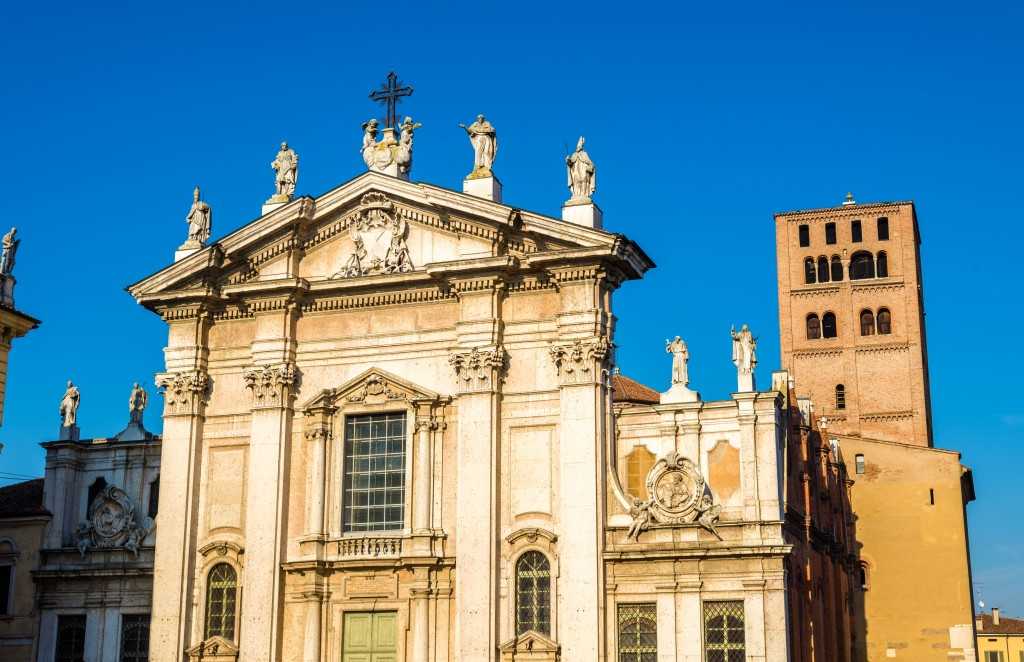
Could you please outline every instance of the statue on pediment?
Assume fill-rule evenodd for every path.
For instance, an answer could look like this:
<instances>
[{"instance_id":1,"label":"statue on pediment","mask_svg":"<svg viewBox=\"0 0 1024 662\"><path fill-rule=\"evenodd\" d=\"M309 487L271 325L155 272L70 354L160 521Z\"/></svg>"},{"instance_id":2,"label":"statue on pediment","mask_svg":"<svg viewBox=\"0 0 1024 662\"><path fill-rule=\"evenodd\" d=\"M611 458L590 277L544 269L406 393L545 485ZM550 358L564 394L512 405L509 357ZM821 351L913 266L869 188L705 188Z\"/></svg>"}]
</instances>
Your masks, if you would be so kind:
<instances>
[{"instance_id":1,"label":"statue on pediment","mask_svg":"<svg viewBox=\"0 0 1024 662\"><path fill-rule=\"evenodd\" d=\"M400 172L406 174L410 172L412 165L413 132L418 128L422 127L422 123L414 123L411 117L406 116L400 127L400 135L397 154L395 159Z\"/></svg>"},{"instance_id":2,"label":"statue on pediment","mask_svg":"<svg viewBox=\"0 0 1024 662\"><path fill-rule=\"evenodd\" d=\"M585 137L580 136L574 153L566 157L568 187L572 193L569 203L591 203L591 197L596 189L596 167L584 148Z\"/></svg>"},{"instance_id":3,"label":"statue on pediment","mask_svg":"<svg viewBox=\"0 0 1024 662\"><path fill-rule=\"evenodd\" d=\"M2 237L2 254L0 254L0 275L9 276L12 274L15 263L16 253L20 243L20 240L16 238L17 228L13 227Z\"/></svg>"},{"instance_id":4,"label":"statue on pediment","mask_svg":"<svg viewBox=\"0 0 1024 662\"><path fill-rule=\"evenodd\" d=\"M686 344L679 335L670 341L666 340L666 352L672 355L672 377L671 382L673 385L680 384L684 386L688 386L688 362L689 356Z\"/></svg>"},{"instance_id":5,"label":"statue on pediment","mask_svg":"<svg viewBox=\"0 0 1024 662\"><path fill-rule=\"evenodd\" d=\"M130 422L141 425L144 410L148 403L148 393L136 382L133 386L129 399Z\"/></svg>"},{"instance_id":6,"label":"statue on pediment","mask_svg":"<svg viewBox=\"0 0 1024 662\"><path fill-rule=\"evenodd\" d=\"M377 142L378 128L379 124L377 119L372 118L361 125L364 132L362 141L361 152L364 162L368 168L372 168L374 164L374 152Z\"/></svg>"},{"instance_id":7,"label":"statue on pediment","mask_svg":"<svg viewBox=\"0 0 1024 662\"><path fill-rule=\"evenodd\" d=\"M757 338L753 336L747 324L743 324L738 333L733 326L730 333L732 340L732 360L737 369L739 392L750 392L755 390L754 379L754 370L757 363L756 347L757 343Z\"/></svg>"},{"instance_id":8,"label":"statue on pediment","mask_svg":"<svg viewBox=\"0 0 1024 662\"><path fill-rule=\"evenodd\" d=\"M78 387L74 385L72 381L68 379L66 391L61 400L59 410L62 421L62 426L68 428L75 427L77 418L77 412L80 402L80 393Z\"/></svg>"},{"instance_id":9,"label":"statue on pediment","mask_svg":"<svg viewBox=\"0 0 1024 662\"><path fill-rule=\"evenodd\" d=\"M474 169L467 178L473 179L493 176L492 169L498 147L496 132L492 124L485 119L484 115L479 114L474 122L468 126L461 124L458 126L466 131L474 151Z\"/></svg>"},{"instance_id":10,"label":"statue on pediment","mask_svg":"<svg viewBox=\"0 0 1024 662\"><path fill-rule=\"evenodd\" d=\"M188 225L188 239L186 244L203 246L210 236L212 224L212 211L210 205L200 199L200 189L197 185L194 190L193 202L185 220Z\"/></svg>"},{"instance_id":11,"label":"statue on pediment","mask_svg":"<svg viewBox=\"0 0 1024 662\"><path fill-rule=\"evenodd\" d=\"M290 200L295 191L298 173L298 156L288 145L286 141L281 143L280 149L270 166L275 172L275 194L271 199L282 203Z\"/></svg>"}]
</instances>

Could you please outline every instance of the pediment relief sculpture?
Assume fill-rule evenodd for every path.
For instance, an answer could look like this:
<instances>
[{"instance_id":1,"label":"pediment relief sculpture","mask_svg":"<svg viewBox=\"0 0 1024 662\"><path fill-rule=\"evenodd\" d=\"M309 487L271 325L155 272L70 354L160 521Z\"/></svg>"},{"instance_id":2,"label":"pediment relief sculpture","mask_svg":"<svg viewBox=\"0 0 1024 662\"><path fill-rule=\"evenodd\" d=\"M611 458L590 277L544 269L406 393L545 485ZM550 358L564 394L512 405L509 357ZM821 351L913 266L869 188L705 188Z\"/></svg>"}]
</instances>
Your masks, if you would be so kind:
<instances>
[{"instance_id":1,"label":"pediment relief sculpture","mask_svg":"<svg viewBox=\"0 0 1024 662\"><path fill-rule=\"evenodd\" d=\"M90 548L110 549L115 548L122 548L137 556L143 541L155 528L155 522L150 518L139 519L134 503L122 489L108 484L93 500L89 506L87 519L79 525L76 531L78 549L83 558Z\"/></svg>"},{"instance_id":2,"label":"pediment relief sculpture","mask_svg":"<svg viewBox=\"0 0 1024 662\"><path fill-rule=\"evenodd\" d=\"M714 503L714 497L698 467L690 460L673 451L657 461L648 473L645 483L647 499L635 498L629 512L633 519L626 538L637 542L642 532L657 526L677 526L697 524L721 539L716 528L721 506Z\"/></svg>"},{"instance_id":3,"label":"pediment relief sculpture","mask_svg":"<svg viewBox=\"0 0 1024 662\"><path fill-rule=\"evenodd\" d=\"M422 402L439 403L446 399L437 393L415 385L381 369L371 368L336 388L323 390L303 405L301 409L309 416L324 408L331 414L337 407L382 404L390 402Z\"/></svg>"},{"instance_id":4,"label":"pediment relief sculpture","mask_svg":"<svg viewBox=\"0 0 1024 662\"><path fill-rule=\"evenodd\" d=\"M345 225L354 247L350 255L344 258L340 269L334 274L332 278L344 278L370 275L411 272L414 268L406 242L409 230L408 223L398 212L393 202L380 192L371 192L362 196L358 210L346 219Z\"/></svg>"},{"instance_id":5,"label":"pediment relief sculpture","mask_svg":"<svg viewBox=\"0 0 1024 662\"><path fill-rule=\"evenodd\" d=\"M213 636L201 642L186 650L189 660L197 661L202 660L213 662L232 662L238 658L238 648L234 643L223 637L219 636Z\"/></svg>"},{"instance_id":6,"label":"pediment relief sculpture","mask_svg":"<svg viewBox=\"0 0 1024 662\"><path fill-rule=\"evenodd\" d=\"M501 662L556 662L560 659L560 646L555 641L544 635L533 630L529 630L502 644L500 648Z\"/></svg>"}]
</instances>

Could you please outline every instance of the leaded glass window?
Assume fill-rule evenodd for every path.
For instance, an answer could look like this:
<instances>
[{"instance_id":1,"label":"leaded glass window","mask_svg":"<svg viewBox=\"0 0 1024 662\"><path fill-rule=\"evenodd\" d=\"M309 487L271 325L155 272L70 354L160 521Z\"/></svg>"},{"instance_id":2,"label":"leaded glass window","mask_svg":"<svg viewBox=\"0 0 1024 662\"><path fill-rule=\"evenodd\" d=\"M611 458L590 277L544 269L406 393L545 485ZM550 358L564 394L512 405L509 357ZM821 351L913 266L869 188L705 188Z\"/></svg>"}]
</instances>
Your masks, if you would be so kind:
<instances>
[{"instance_id":1,"label":"leaded glass window","mask_svg":"<svg viewBox=\"0 0 1024 662\"><path fill-rule=\"evenodd\" d=\"M121 628L121 649L120 662L147 662L148 658L150 614L123 614Z\"/></svg>"},{"instance_id":2,"label":"leaded glass window","mask_svg":"<svg viewBox=\"0 0 1024 662\"><path fill-rule=\"evenodd\" d=\"M704 602L705 662L745 662L744 606L741 601Z\"/></svg>"},{"instance_id":3,"label":"leaded glass window","mask_svg":"<svg viewBox=\"0 0 1024 662\"><path fill-rule=\"evenodd\" d=\"M237 586L237 575L233 567L226 563L220 563L212 568L208 576L207 589L205 639L214 636L221 636L230 641L234 641Z\"/></svg>"},{"instance_id":4,"label":"leaded glass window","mask_svg":"<svg viewBox=\"0 0 1024 662\"><path fill-rule=\"evenodd\" d=\"M627 603L618 605L618 662L657 662L657 626L656 607L655 603Z\"/></svg>"},{"instance_id":5,"label":"leaded glass window","mask_svg":"<svg viewBox=\"0 0 1024 662\"><path fill-rule=\"evenodd\" d=\"M550 614L551 600L550 589L551 579L550 564L545 555L537 551L528 551L520 557L516 564L516 635L522 634L530 630L550 636Z\"/></svg>"},{"instance_id":6,"label":"leaded glass window","mask_svg":"<svg viewBox=\"0 0 1024 662\"><path fill-rule=\"evenodd\" d=\"M71 615L67 614L58 615L57 626L57 636L55 656L55 662L84 662L84 653L86 622L86 616L82 614Z\"/></svg>"},{"instance_id":7,"label":"leaded glass window","mask_svg":"<svg viewBox=\"0 0 1024 662\"><path fill-rule=\"evenodd\" d=\"M401 530L404 526L406 430L406 417L404 413L351 416L346 419L343 510L343 529L347 532Z\"/></svg>"}]
</instances>

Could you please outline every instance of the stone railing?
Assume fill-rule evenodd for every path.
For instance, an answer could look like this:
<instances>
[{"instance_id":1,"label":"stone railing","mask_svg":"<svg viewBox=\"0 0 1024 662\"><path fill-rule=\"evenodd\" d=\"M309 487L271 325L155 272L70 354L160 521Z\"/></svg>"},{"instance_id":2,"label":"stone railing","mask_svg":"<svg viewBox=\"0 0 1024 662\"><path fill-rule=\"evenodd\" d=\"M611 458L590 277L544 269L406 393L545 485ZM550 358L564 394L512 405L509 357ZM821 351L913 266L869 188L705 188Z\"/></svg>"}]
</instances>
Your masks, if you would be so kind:
<instances>
[{"instance_id":1,"label":"stone railing","mask_svg":"<svg viewBox=\"0 0 1024 662\"><path fill-rule=\"evenodd\" d=\"M396 558L402 555L402 537L355 537L353 538L344 538L338 541L337 553L342 559L347 558Z\"/></svg>"}]
</instances>

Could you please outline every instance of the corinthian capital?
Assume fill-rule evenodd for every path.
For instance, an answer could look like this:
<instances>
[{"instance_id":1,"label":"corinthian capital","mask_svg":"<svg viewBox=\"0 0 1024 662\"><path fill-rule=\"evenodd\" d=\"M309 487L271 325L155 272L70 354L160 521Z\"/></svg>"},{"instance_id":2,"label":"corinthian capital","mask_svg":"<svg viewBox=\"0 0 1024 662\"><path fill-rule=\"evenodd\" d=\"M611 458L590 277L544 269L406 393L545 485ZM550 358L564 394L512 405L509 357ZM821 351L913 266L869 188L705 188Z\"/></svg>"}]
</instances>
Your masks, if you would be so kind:
<instances>
[{"instance_id":1,"label":"corinthian capital","mask_svg":"<svg viewBox=\"0 0 1024 662\"><path fill-rule=\"evenodd\" d=\"M491 348L474 348L467 352L453 352L449 357L449 363L453 367L460 391L465 393L474 392L489 391L493 389L505 368L507 361L507 353L501 345Z\"/></svg>"},{"instance_id":2,"label":"corinthian capital","mask_svg":"<svg viewBox=\"0 0 1024 662\"><path fill-rule=\"evenodd\" d=\"M209 387L209 377L204 371L186 371L185 372L165 373L157 375L156 386L164 397L165 403L165 415L190 415L197 414L199 406L205 401Z\"/></svg>"},{"instance_id":3,"label":"corinthian capital","mask_svg":"<svg viewBox=\"0 0 1024 662\"><path fill-rule=\"evenodd\" d=\"M611 354L611 344L606 337L603 336L588 340L577 340L571 343L554 345L549 348L549 353L556 370L561 384L571 384L592 383L601 379L601 370L606 366Z\"/></svg>"},{"instance_id":4,"label":"corinthian capital","mask_svg":"<svg viewBox=\"0 0 1024 662\"><path fill-rule=\"evenodd\" d=\"M298 370L292 362L287 362L282 364L258 366L246 370L243 375L246 386L252 395L254 408L283 406L289 404L298 376Z\"/></svg>"}]
</instances>

